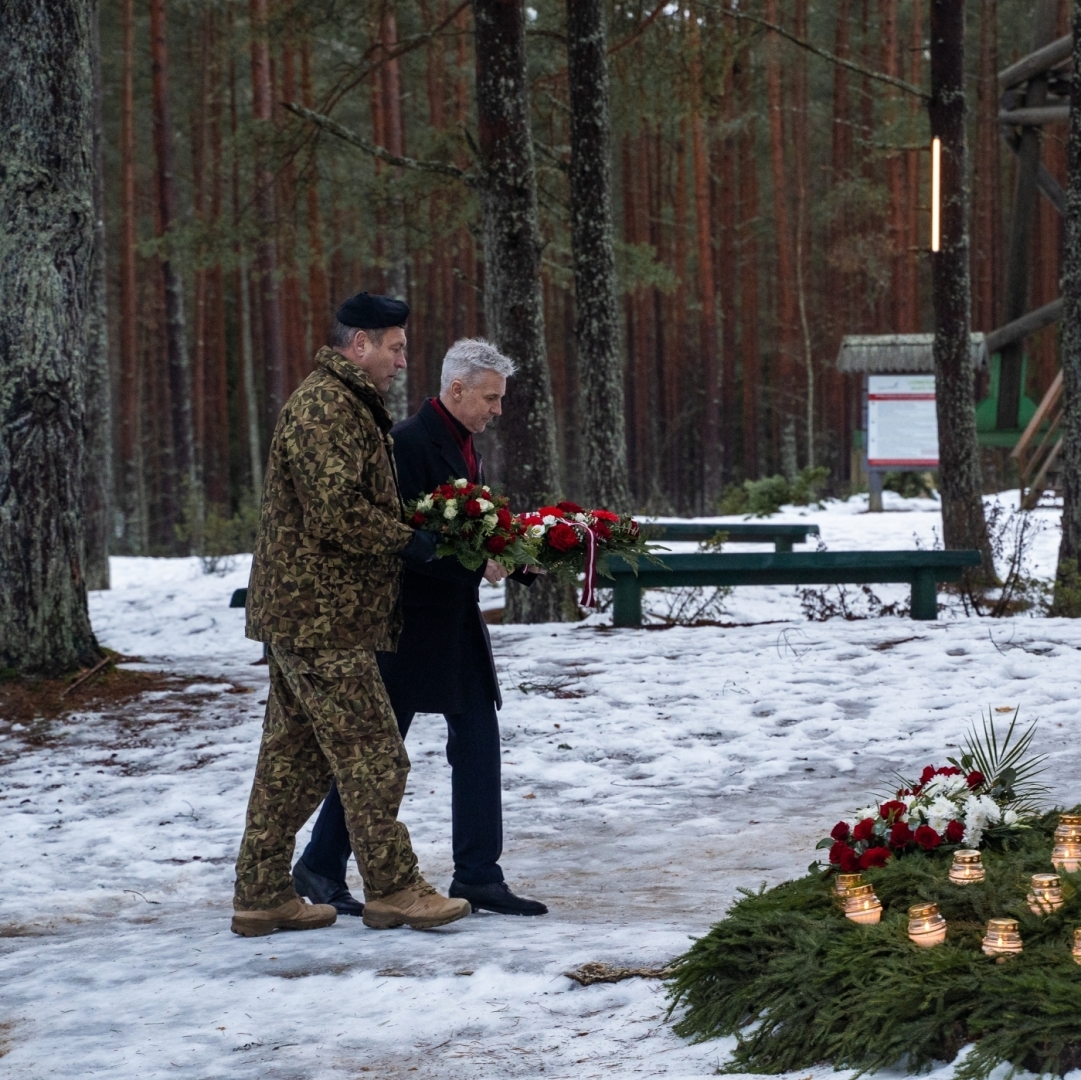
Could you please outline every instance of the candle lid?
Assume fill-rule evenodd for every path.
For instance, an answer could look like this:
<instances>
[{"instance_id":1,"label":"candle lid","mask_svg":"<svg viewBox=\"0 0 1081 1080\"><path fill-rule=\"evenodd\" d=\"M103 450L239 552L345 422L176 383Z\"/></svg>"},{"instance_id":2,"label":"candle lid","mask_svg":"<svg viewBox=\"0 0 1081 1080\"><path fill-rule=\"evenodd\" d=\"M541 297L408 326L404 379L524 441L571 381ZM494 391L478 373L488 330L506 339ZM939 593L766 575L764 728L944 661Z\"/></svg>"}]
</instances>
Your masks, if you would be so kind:
<instances>
[{"instance_id":1,"label":"candle lid","mask_svg":"<svg viewBox=\"0 0 1081 1080\"><path fill-rule=\"evenodd\" d=\"M1010 918L993 918L988 920L987 930L989 934L994 933L1003 934L1016 933L1018 929L1018 920Z\"/></svg>"},{"instance_id":2,"label":"candle lid","mask_svg":"<svg viewBox=\"0 0 1081 1080\"><path fill-rule=\"evenodd\" d=\"M1062 825L1081 826L1081 814L1066 814L1064 813L1059 815L1059 823Z\"/></svg>"},{"instance_id":3,"label":"candle lid","mask_svg":"<svg viewBox=\"0 0 1081 1080\"><path fill-rule=\"evenodd\" d=\"M836 876L836 889L850 889L862 883L862 873L841 873Z\"/></svg>"},{"instance_id":4,"label":"candle lid","mask_svg":"<svg viewBox=\"0 0 1081 1080\"><path fill-rule=\"evenodd\" d=\"M932 917L938 914L939 909L937 903L925 903L909 906L908 913L910 919L924 919Z\"/></svg>"},{"instance_id":5,"label":"candle lid","mask_svg":"<svg viewBox=\"0 0 1081 1080\"><path fill-rule=\"evenodd\" d=\"M1031 880L1033 889L1042 889L1059 888L1061 883L1058 875L1049 873L1034 874Z\"/></svg>"},{"instance_id":6,"label":"candle lid","mask_svg":"<svg viewBox=\"0 0 1081 1080\"><path fill-rule=\"evenodd\" d=\"M859 884L848 890L846 899L850 900L861 899L865 899L873 897L873 886L870 884Z\"/></svg>"},{"instance_id":7,"label":"candle lid","mask_svg":"<svg viewBox=\"0 0 1081 1080\"><path fill-rule=\"evenodd\" d=\"M959 849L954 854L954 862L962 865L981 863L981 852L974 849Z\"/></svg>"}]
</instances>

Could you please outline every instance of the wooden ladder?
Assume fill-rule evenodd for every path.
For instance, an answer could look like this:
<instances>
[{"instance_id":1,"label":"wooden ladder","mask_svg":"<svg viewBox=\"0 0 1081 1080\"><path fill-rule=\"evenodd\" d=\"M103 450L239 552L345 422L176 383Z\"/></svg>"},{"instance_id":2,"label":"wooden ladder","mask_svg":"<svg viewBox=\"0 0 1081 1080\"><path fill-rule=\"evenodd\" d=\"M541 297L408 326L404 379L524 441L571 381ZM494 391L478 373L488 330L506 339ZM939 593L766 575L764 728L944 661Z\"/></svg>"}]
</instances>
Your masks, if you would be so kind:
<instances>
[{"instance_id":1,"label":"wooden ladder","mask_svg":"<svg viewBox=\"0 0 1081 1080\"><path fill-rule=\"evenodd\" d=\"M1046 393L1010 455L1017 460L1020 474L1020 504L1022 509L1031 510L1037 505L1042 495L1047 474L1058 456L1062 442L1060 427L1062 414L1061 401L1063 381L1062 372L1059 371ZM1046 420L1047 430L1036 444L1035 440Z\"/></svg>"}]
</instances>

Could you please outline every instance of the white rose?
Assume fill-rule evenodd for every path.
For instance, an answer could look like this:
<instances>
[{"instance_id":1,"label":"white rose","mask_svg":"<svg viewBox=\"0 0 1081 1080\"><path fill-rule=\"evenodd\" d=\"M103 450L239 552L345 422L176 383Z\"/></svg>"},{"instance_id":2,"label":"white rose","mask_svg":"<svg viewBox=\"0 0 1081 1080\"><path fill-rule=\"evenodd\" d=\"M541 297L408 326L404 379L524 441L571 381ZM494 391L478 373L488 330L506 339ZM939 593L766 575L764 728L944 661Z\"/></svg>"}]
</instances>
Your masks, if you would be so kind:
<instances>
[{"instance_id":1,"label":"white rose","mask_svg":"<svg viewBox=\"0 0 1081 1080\"><path fill-rule=\"evenodd\" d=\"M444 516L448 521L456 517L458 513L458 509L456 503L448 502L445 507L444 512Z\"/></svg>"},{"instance_id":2,"label":"white rose","mask_svg":"<svg viewBox=\"0 0 1081 1080\"><path fill-rule=\"evenodd\" d=\"M545 515L542 519L543 524L547 526L551 526L556 524L558 519L553 515Z\"/></svg>"},{"instance_id":3,"label":"white rose","mask_svg":"<svg viewBox=\"0 0 1081 1080\"><path fill-rule=\"evenodd\" d=\"M588 524L589 520L587 515L583 513L579 513L572 516L574 521L584 524Z\"/></svg>"},{"instance_id":4,"label":"white rose","mask_svg":"<svg viewBox=\"0 0 1081 1080\"><path fill-rule=\"evenodd\" d=\"M460 478L454 481L454 487L460 490L465 488L469 483L468 479Z\"/></svg>"},{"instance_id":5,"label":"white rose","mask_svg":"<svg viewBox=\"0 0 1081 1080\"><path fill-rule=\"evenodd\" d=\"M418 510L423 512L432 509L433 505L433 501L430 495L427 495L418 502Z\"/></svg>"},{"instance_id":6,"label":"white rose","mask_svg":"<svg viewBox=\"0 0 1081 1080\"><path fill-rule=\"evenodd\" d=\"M494 514L487 514L483 519L485 526L489 529L495 529L498 523L498 517Z\"/></svg>"},{"instance_id":7,"label":"white rose","mask_svg":"<svg viewBox=\"0 0 1081 1080\"><path fill-rule=\"evenodd\" d=\"M535 539L543 537L546 531L546 527L542 524L536 524L528 527L528 536Z\"/></svg>"},{"instance_id":8,"label":"white rose","mask_svg":"<svg viewBox=\"0 0 1081 1080\"><path fill-rule=\"evenodd\" d=\"M477 499L481 512L486 512L492 509L493 503L483 498Z\"/></svg>"},{"instance_id":9,"label":"white rose","mask_svg":"<svg viewBox=\"0 0 1081 1080\"><path fill-rule=\"evenodd\" d=\"M1007 826L1015 825L1019 820L1019 815L1014 809L1006 809L1002 815L1002 823Z\"/></svg>"}]
</instances>

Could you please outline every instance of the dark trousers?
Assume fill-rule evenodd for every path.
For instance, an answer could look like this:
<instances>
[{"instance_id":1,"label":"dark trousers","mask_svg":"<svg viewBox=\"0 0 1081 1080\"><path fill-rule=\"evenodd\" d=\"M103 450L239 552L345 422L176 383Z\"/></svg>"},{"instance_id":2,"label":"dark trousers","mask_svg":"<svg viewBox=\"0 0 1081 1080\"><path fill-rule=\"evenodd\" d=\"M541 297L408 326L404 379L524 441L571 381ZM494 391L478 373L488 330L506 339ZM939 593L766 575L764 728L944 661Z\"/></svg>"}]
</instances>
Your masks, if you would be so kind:
<instances>
[{"instance_id":1,"label":"dark trousers","mask_svg":"<svg viewBox=\"0 0 1081 1080\"><path fill-rule=\"evenodd\" d=\"M473 702L464 712L444 715L448 726L447 758L452 770L452 842L455 878L462 884L480 885L503 881L503 874L498 862L502 851L501 774L498 720L494 701ZM324 801L302 860L312 872L335 881L344 881L351 848L342 805L335 783ZM404 741L415 714L394 709L399 730Z\"/></svg>"}]
</instances>

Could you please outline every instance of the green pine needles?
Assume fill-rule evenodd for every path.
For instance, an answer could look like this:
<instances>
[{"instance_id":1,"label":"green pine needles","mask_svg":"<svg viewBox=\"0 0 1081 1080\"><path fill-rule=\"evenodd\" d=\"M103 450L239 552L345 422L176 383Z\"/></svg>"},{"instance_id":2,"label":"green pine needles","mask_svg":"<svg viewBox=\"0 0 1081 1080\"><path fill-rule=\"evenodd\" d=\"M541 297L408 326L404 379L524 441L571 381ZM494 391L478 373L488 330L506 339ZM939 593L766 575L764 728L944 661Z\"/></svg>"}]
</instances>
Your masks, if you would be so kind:
<instances>
[{"instance_id":1,"label":"green pine needles","mask_svg":"<svg viewBox=\"0 0 1081 1080\"><path fill-rule=\"evenodd\" d=\"M725 918L678 960L669 987L671 1010L685 1009L674 1030L697 1040L736 1035L739 1041L727 1072L778 1073L826 1064L868 1072L895 1066L915 1073L954 1059L963 1046L974 1044L957 1069L958 1080L982 1080L999 1064L1060 1076L1081 1065L1081 969L1070 956L1074 928L1081 925L1081 874L1062 874L1065 906L1048 916L1033 916L1025 902L1032 874L1052 871L1050 856L1058 811L1034 819L1032 827L1012 836L1006 849L984 851L985 882L958 887L949 882L950 853L910 854L864 874L885 907L881 924L866 927L847 920L832 900L832 876L813 867L805 877L756 893L746 892ZM928 901L937 903L949 926L945 944L920 949L907 939L907 907ZM989 917L1018 918L1024 953L997 964L979 948Z\"/></svg>"}]
</instances>

